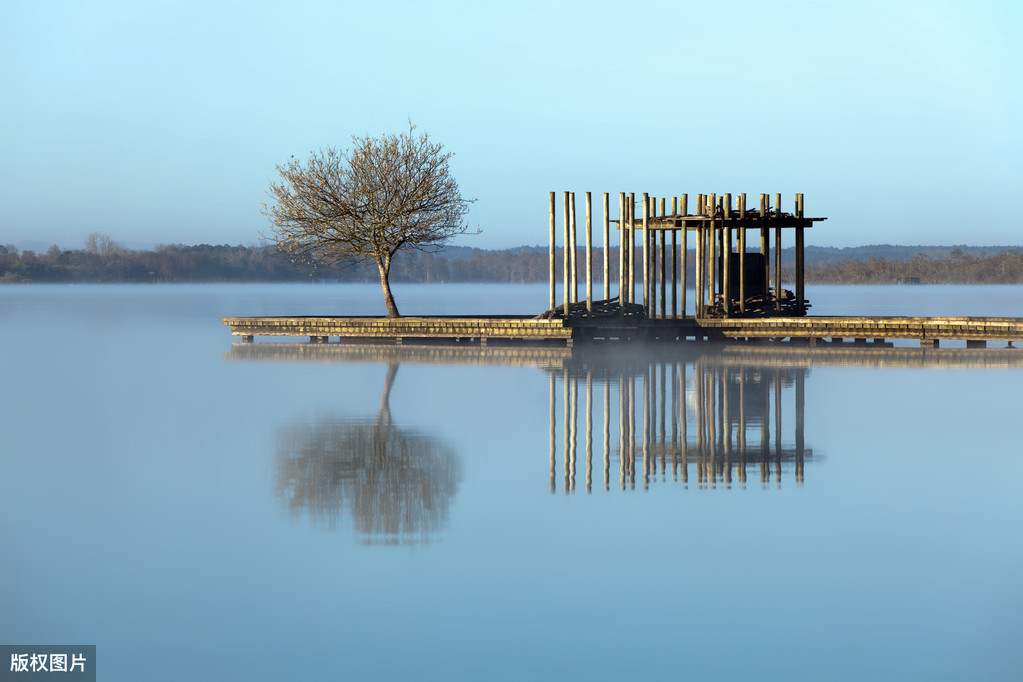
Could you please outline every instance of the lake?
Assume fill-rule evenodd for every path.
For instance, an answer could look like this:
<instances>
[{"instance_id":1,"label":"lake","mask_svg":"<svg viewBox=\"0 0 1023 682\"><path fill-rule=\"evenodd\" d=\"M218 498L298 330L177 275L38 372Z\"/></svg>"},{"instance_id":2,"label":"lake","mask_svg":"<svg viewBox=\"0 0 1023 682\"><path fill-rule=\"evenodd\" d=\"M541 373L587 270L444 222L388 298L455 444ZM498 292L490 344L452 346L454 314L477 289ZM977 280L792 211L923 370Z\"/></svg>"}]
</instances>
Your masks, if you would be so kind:
<instances>
[{"instance_id":1,"label":"lake","mask_svg":"<svg viewBox=\"0 0 1023 682\"><path fill-rule=\"evenodd\" d=\"M220 320L225 315L381 314L381 294L376 285L0 286L0 547L0 644L96 644L99 680L459 679L1002 680L1019 677L1023 626L1023 460L1019 453L1021 355L844 349L825 352L696 344L558 349L342 349L339 344L236 343ZM813 314L1023 315L1023 287L810 287ZM545 285L397 285L395 295L403 314L527 314L546 308Z\"/></svg>"}]
</instances>

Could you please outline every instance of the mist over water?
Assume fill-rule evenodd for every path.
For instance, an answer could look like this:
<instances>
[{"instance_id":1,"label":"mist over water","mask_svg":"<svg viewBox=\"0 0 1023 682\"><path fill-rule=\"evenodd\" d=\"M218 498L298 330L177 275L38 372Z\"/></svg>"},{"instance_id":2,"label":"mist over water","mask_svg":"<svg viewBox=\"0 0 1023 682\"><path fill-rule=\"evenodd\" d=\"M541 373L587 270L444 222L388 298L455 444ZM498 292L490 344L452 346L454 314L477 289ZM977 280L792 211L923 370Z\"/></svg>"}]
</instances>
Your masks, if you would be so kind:
<instances>
[{"instance_id":1,"label":"mist over water","mask_svg":"<svg viewBox=\"0 0 1023 682\"><path fill-rule=\"evenodd\" d=\"M1016 635L1023 629L1023 537L1017 401L1023 358L999 349L987 354L844 348L824 352L695 344L557 349L421 349L273 343L236 344L219 319L226 315L381 314L379 287L367 285L0 286L0 544L0 643L98 644L99 680L252 679L1013 679L1023 662ZM1019 315L1022 287L807 287L813 314ZM534 314L547 307L545 286L404 285L394 291L404 314Z\"/></svg>"}]
</instances>

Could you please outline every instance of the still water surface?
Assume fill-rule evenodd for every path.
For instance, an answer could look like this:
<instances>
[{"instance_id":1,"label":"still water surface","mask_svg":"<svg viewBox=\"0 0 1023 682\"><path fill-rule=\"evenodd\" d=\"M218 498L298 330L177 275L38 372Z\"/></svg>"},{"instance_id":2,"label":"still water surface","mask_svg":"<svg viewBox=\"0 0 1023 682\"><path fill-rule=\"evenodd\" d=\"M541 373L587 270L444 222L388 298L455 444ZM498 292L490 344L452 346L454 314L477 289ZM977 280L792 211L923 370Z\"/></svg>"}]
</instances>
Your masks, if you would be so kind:
<instances>
[{"instance_id":1,"label":"still water surface","mask_svg":"<svg viewBox=\"0 0 1023 682\"><path fill-rule=\"evenodd\" d=\"M100 680L253 679L929 679L1016 679L1023 663L1018 633L1023 632L1023 462L1019 455L1019 391L1023 362L1002 351L979 361L926 353L809 353L771 349L755 352L695 344L655 348L612 346L592 352L344 351L336 344L233 344L221 316L277 314L380 314L375 286L10 286L0 288L0 547L0 644L97 644ZM818 287L807 290L817 314L938 314L1023 315L1021 287ZM543 286L400 287L396 293L404 313L537 313L547 300Z\"/></svg>"}]
</instances>

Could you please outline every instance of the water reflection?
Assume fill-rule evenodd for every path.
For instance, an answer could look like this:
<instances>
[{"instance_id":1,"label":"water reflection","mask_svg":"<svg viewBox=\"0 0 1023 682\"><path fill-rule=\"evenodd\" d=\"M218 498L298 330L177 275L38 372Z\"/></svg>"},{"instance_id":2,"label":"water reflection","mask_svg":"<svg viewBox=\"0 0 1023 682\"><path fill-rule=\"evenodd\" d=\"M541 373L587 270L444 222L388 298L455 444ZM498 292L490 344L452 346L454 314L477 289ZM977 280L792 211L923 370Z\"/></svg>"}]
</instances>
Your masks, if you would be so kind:
<instances>
[{"instance_id":1,"label":"water reflection","mask_svg":"<svg viewBox=\"0 0 1023 682\"><path fill-rule=\"evenodd\" d=\"M345 511L350 515L356 532L366 544L408 544L427 541L437 536L447 522L449 508L461 478L459 458L450 446L432 435L395 426L392 422L389 399L399 365L390 363L376 421L325 418L309 423L292 424L278 431L275 462L276 494L295 517L305 514L333 529L339 526Z\"/></svg>"},{"instance_id":2,"label":"water reflection","mask_svg":"<svg viewBox=\"0 0 1023 682\"><path fill-rule=\"evenodd\" d=\"M238 341L224 357L230 360L292 361L301 362L360 362L414 364L475 365L498 365L544 367L559 364L572 356L572 350L564 347L528 343L511 346L492 345L487 347L477 345L442 343L415 345L396 345L392 343L329 343L277 342L242 343Z\"/></svg>"},{"instance_id":3,"label":"water reflection","mask_svg":"<svg viewBox=\"0 0 1023 682\"><path fill-rule=\"evenodd\" d=\"M814 453L804 442L805 384L809 366L789 363L767 364L760 358L714 352L688 358L677 355L672 360L591 361L579 356L549 374L549 474L551 491L576 491L578 459L583 458L585 469L583 485L587 492L593 491L594 449L599 448L597 468L602 468L602 488L635 489L638 481L644 490L657 481L704 488L745 486L750 477L764 485L782 485L783 472L790 472L792 481L799 486L804 483L805 463Z\"/></svg>"},{"instance_id":4,"label":"water reflection","mask_svg":"<svg viewBox=\"0 0 1023 682\"><path fill-rule=\"evenodd\" d=\"M764 485L805 484L805 462L815 454L804 443L805 380L814 366L870 368L1023 368L1023 349L867 348L856 346L813 348L789 344L672 344L656 346L606 344L569 349L527 344L505 347L442 345L404 346L381 344L234 343L227 359L248 360L385 363L390 367L377 423L327 419L282 430L278 450L280 493L294 511L305 509L334 525L347 505L359 531L368 536L398 538L435 532L443 522L458 479L457 461L448 448L430 436L392 427L387 398L399 363L509 365L538 368L549 373L549 474L551 491L593 490L595 475L605 490L647 488L657 482L709 488L744 486L752 479Z\"/></svg>"}]
</instances>

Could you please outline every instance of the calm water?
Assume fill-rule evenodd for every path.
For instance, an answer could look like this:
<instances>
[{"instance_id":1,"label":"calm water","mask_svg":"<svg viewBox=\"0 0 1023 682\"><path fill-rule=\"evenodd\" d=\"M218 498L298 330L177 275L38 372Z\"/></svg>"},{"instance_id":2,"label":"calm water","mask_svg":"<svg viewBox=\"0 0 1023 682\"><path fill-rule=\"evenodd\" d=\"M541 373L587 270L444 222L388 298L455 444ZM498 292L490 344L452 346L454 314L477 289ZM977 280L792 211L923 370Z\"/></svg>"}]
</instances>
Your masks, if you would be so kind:
<instances>
[{"instance_id":1,"label":"calm water","mask_svg":"<svg viewBox=\"0 0 1023 682\"><path fill-rule=\"evenodd\" d=\"M1023 662L1023 532L1023 465L1018 440L1023 359L989 356L988 366L911 351L889 357L727 349L694 345L649 349L614 345L599 353L343 352L338 345L270 344L233 345L222 315L380 313L377 286L219 286L0 286L0 548L0 644L97 644L101 680L482 679L1000 680L1017 678ZM810 287L814 314L1023 314L1023 287ZM543 286L402 286L395 291L404 313L532 313L547 307Z\"/></svg>"}]
</instances>

